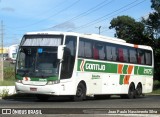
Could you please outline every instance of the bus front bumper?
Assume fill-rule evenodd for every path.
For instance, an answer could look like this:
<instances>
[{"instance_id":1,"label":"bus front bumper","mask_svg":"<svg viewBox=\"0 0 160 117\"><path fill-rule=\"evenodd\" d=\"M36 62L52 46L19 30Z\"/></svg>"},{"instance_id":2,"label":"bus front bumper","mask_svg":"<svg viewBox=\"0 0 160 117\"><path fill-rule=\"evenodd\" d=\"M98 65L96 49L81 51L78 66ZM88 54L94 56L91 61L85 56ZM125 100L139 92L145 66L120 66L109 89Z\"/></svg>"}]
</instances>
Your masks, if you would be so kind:
<instances>
[{"instance_id":1,"label":"bus front bumper","mask_svg":"<svg viewBox=\"0 0 160 117\"><path fill-rule=\"evenodd\" d=\"M42 85L44 86L40 85L42 86L34 85L25 85L21 83L17 83L16 81L15 88L17 93L21 93L32 94L39 94L54 95L59 95L59 93L61 89L59 84L49 85Z\"/></svg>"}]
</instances>

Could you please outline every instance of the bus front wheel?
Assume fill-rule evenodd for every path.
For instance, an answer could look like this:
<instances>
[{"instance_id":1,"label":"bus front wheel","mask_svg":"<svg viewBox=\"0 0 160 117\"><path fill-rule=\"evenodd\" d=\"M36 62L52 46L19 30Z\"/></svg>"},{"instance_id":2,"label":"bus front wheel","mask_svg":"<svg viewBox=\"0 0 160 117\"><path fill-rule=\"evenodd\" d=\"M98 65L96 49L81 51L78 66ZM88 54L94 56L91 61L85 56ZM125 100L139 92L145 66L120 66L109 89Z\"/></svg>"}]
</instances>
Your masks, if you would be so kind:
<instances>
[{"instance_id":1,"label":"bus front wheel","mask_svg":"<svg viewBox=\"0 0 160 117\"><path fill-rule=\"evenodd\" d=\"M82 83L80 83L77 88L76 95L75 95L73 100L76 101L81 101L85 99L86 97L86 88L84 84Z\"/></svg>"}]
</instances>

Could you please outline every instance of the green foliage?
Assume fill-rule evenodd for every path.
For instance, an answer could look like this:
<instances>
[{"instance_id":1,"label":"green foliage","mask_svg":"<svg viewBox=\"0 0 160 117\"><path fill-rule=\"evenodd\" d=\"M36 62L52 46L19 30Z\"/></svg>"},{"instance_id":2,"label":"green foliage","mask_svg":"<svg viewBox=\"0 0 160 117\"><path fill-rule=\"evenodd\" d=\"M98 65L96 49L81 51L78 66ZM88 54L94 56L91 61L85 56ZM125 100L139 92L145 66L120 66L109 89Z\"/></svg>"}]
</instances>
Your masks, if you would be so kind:
<instances>
[{"instance_id":1,"label":"green foliage","mask_svg":"<svg viewBox=\"0 0 160 117\"><path fill-rule=\"evenodd\" d=\"M156 94L160 94L160 81L156 80L155 79L153 86L153 92L152 93Z\"/></svg>"},{"instance_id":2,"label":"green foliage","mask_svg":"<svg viewBox=\"0 0 160 117\"><path fill-rule=\"evenodd\" d=\"M118 16L117 18L113 18L111 22L110 21L111 26L109 27L110 29L115 28L116 31L115 36L116 37L123 39L125 39L127 42L137 44L145 44L145 43L147 39L145 36L144 34L143 36L144 27L143 23L139 22L136 22L135 19L132 18L128 16Z\"/></svg>"},{"instance_id":3,"label":"green foliage","mask_svg":"<svg viewBox=\"0 0 160 117\"><path fill-rule=\"evenodd\" d=\"M153 86L154 84L153 89L154 90L156 90L160 89L160 81L156 80L155 79Z\"/></svg>"},{"instance_id":4,"label":"green foliage","mask_svg":"<svg viewBox=\"0 0 160 117\"><path fill-rule=\"evenodd\" d=\"M4 80L14 80L15 78L15 73L14 68L10 67L6 67L5 69L4 67Z\"/></svg>"},{"instance_id":5,"label":"green foliage","mask_svg":"<svg viewBox=\"0 0 160 117\"><path fill-rule=\"evenodd\" d=\"M148 18L146 19L144 19L143 17L142 22L145 26L145 31L144 29L145 34L148 34L149 38L150 38L155 41L154 42L154 43L152 47L154 50L154 55L155 69L154 78L158 80L160 80L160 79L158 79L160 75L160 0L151 0L152 6L151 4L151 9L152 7L155 11L154 12L149 14Z\"/></svg>"},{"instance_id":6,"label":"green foliage","mask_svg":"<svg viewBox=\"0 0 160 117\"><path fill-rule=\"evenodd\" d=\"M154 79L160 80L159 75L160 77L160 0L151 0L152 5L150 6L155 10L154 12L149 14L148 18L142 18L142 21L140 22L136 22L135 19L132 18L128 16L118 16L117 18L113 18L110 24L111 24L109 28L112 29L114 28L116 30L115 37L117 37L125 40L130 43L143 45L147 45L152 47L154 51L154 60L155 66L154 75Z\"/></svg>"},{"instance_id":7,"label":"green foliage","mask_svg":"<svg viewBox=\"0 0 160 117\"><path fill-rule=\"evenodd\" d=\"M0 86L8 86L15 85L15 73L14 68L15 68L13 64L9 64L11 63L5 61L4 64L4 72L3 70L4 77L4 81L0 81Z\"/></svg>"},{"instance_id":8,"label":"green foliage","mask_svg":"<svg viewBox=\"0 0 160 117\"><path fill-rule=\"evenodd\" d=\"M145 26L145 29L144 31L147 35L148 33L149 38L154 39L154 38L157 39L160 37L160 19L159 21L160 17L160 13L154 12L152 13L150 13L147 19L142 18L142 22Z\"/></svg>"},{"instance_id":9,"label":"green foliage","mask_svg":"<svg viewBox=\"0 0 160 117\"><path fill-rule=\"evenodd\" d=\"M158 12L160 13L160 0L151 0L152 6L151 4L151 8L152 8Z\"/></svg>"}]
</instances>

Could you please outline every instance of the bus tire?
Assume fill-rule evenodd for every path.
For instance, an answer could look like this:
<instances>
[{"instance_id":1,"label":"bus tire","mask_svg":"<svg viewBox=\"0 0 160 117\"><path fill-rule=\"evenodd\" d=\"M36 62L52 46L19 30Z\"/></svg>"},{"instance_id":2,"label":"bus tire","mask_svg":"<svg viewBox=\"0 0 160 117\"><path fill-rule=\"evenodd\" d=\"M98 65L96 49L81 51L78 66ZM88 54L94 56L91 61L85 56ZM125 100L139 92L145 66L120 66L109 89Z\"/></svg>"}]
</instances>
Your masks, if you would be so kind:
<instances>
[{"instance_id":1,"label":"bus tire","mask_svg":"<svg viewBox=\"0 0 160 117\"><path fill-rule=\"evenodd\" d=\"M130 84L127 97L130 99L132 99L136 97L136 92L134 84L132 84L134 83Z\"/></svg>"},{"instance_id":2,"label":"bus tire","mask_svg":"<svg viewBox=\"0 0 160 117\"><path fill-rule=\"evenodd\" d=\"M49 97L49 95L45 95L40 94L36 95L37 99L41 101L48 101Z\"/></svg>"},{"instance_id":3,"label":"bus tire","mask_svg":"<svg viewBox=\"0 0 160 117\"><path fill-rule=\"evenodd\" d=\"M84 84L83 83L79 83L79 84L77 88L76 94L73 99L75 101L84 101L82 100L86 99L86 88Z\"/></svg>"},{"instance_id":4,"label":"bus tire","mask_svg":"<svg viewBox=\"0 0 160 117\"><path fill-rule=\"evenodd\" d=\"M136 96L139 97L142 95L142 85L139 83L136 88Z\"/></svg>"}]
</instances>

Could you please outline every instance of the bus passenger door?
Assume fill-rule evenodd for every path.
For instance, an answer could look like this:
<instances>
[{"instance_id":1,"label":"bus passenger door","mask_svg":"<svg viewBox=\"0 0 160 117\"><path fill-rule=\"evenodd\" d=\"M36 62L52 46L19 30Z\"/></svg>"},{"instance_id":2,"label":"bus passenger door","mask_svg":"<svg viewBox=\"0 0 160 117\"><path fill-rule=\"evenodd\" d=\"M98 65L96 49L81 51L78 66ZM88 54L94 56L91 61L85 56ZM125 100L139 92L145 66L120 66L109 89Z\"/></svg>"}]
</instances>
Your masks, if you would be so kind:
<instances>
[{"instance_id":1,"label":"bus passenger door","mask_svg":"<svg viewBox=\"0 0 160 117\"><path fill-rule=\"evenodd\" d=\"M77 41L75 36L66 36L66 40L65 43L66 47L64 49L63 61L62 63L60 79L68 79L72 77L72 75L74 67L75 62L76 50L76 43Z\"/></svg>"}]
</instances>

